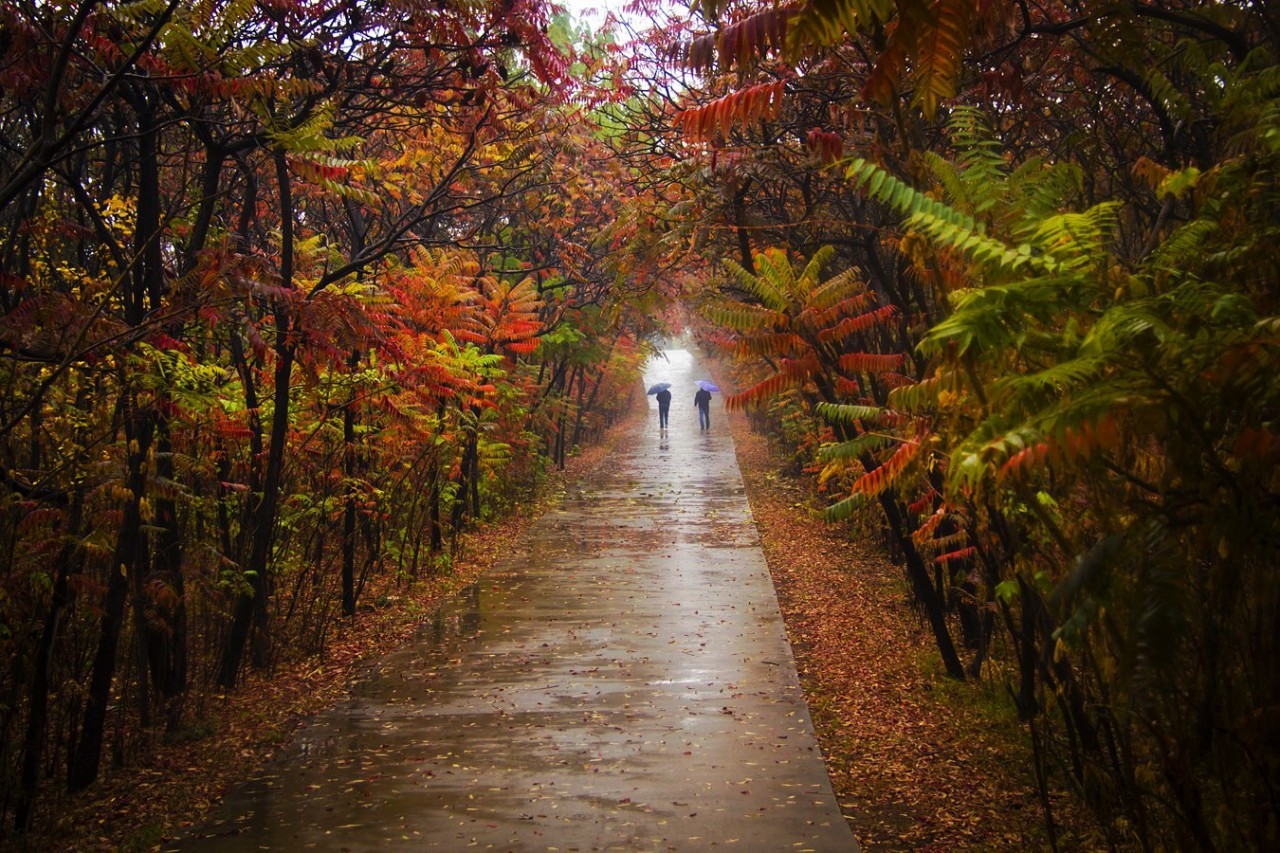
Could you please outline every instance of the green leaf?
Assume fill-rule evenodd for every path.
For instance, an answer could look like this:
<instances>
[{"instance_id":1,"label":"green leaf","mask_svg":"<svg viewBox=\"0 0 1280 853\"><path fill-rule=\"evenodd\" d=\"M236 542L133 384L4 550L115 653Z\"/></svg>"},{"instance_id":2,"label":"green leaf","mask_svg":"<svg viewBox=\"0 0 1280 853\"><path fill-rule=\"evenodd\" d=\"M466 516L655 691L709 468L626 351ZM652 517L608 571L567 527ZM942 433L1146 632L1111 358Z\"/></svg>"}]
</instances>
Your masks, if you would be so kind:
<instances>
[{"instance_id":1,"label":"green leaf","mask_svg":"<svg viewBox=\"0 0 1280 853\"><path fill-rule=\"evenodd\" d=\"M823 402L817 405L818 414L832 422L852 424L858 421L873 421L882 415L884 410L879 407L862 405L842 404L835 404Z\"/></svg>"},{"instance_id":2,"label":"green leaf","mask_svg":"<svg viewBox=\"0 0 1280 853\"><path fill-rule=\"evenodd\" d=\"M1019 586L1017 582L1013 580L1004 580L997 584L994 590L995 597L1004 604L1010 604L1019 594Z\"/></svg>"},{"instance_id":3,"label":"green leaf","mask_svg":"<svg viewBox=\"0 0 1280 853\"><path fill-rule=\"evenodd\" d=\"M1176 199L1180 199L1190 190L1195 188L1198 184L1202 173L1198 168L1192 166L1164 177L1157 191L1157 196L1161 198L1172 197Z\"/></svg>"}]
</instances>

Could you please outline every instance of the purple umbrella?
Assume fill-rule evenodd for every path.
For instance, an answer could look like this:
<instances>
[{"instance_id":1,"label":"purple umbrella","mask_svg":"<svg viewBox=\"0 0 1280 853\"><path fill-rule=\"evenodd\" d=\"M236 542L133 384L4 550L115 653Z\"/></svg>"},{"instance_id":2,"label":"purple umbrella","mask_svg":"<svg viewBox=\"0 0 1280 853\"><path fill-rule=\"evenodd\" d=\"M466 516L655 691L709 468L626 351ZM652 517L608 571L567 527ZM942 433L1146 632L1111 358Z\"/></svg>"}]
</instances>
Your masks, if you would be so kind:
<instances>
[{"instance_id":1,"label":"purple umbrella","mask_svg":"<svg viewBox=\"0 0 1280 853\"><path fill-rule=\"evenodd\" d=\"M708 380L697 380L696 383L701 389L710 392L718 392L721 390L718 385Z\"/></svg>"}]
</instances>

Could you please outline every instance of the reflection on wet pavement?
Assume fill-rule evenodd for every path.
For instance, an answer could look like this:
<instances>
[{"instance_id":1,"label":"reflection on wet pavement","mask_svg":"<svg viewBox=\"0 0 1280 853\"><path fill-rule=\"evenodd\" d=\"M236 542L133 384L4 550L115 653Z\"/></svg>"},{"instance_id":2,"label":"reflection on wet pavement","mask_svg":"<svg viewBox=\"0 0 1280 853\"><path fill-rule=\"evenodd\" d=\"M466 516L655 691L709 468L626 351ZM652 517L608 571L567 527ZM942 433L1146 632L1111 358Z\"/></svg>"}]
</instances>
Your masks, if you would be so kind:
<instances>
[{"instance_id":1,"label":"reflection on wet pavement","mask_svg":"<svg viewBox=\"0 0 1280 853\"><path fill-rule=\"evenodd\" d=\"M426 625L417 642L384 659L353 688L347 700L309 723L286 755L261 776L228 796L213 819L174 850L329 849L372 850L399 843L415 849L572 850L856 850L834 800L815 741L728 435L717 397L710 433L700 433L692 400L700 370L690 353L676 349L650 365L645 383L673 382L670 428L659 435L656 412L623 446L603 476L580 486L536 525L528 553L512 553L502 575L471 587Z\"/></svg>"}]
</instances>

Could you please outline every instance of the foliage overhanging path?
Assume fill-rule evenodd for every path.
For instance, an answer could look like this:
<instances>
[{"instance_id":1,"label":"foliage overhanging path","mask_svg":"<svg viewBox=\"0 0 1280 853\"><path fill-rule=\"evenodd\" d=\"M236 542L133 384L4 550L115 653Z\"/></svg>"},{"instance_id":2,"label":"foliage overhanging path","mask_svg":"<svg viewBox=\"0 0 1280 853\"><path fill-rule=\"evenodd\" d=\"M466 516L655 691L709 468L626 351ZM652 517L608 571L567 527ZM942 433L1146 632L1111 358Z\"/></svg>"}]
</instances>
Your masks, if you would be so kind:
<instances>
[{"instance_id":1,"label":"foliage overhanging path","mask_svg":"<svg viewBox=\"0 0 1280 853\"><path fill-rule=\"evenodd\" d=\"M883 525L950 677L999 684L1011 694L1032 746L1050 848L1254 850L1280 844L1278 730L1271 721L1280 699L1275 650L1280 607L1273 571L1280 548L1280 384L1274 382L1280 327L1274 241L1280 185L1280 24L1269 5L1220 2L974 3L969 0L797 0L793 3L700 1L687 38L671 51L689 81L667 126L687 154L678 173L688 194L671 206L692 248L710 267L699 334L735 358L740 403L818 478L832 519ZM1061 781L1090 813L1092 838L1072 838L1051 791Z\"/></svg>"},{"instance_id":2,"label":"foliage overhanging path","mask_svg":"<svg viewBox=\"0 0 1280 853\"><path fill-rule=\"evenodd\" d=\"M700 433L693 401L700 365L685 349L651 362L645 381L674 383L670 430L659 435L656 415L634 424L612 463L536 525L527 552L513 554L503 575L480 583L438 619L423 641L390 657L344 703L308 726L274 770L225 801L220 817L181 849L259 849L316 842L355 849L408 837L429 849L455 849L463 843L506 847L553 843L562 849L659 849L735 841L745 849L775 849L792 844L829 851L857 849L837 806L819 753L718 398L713 403L711 432Z\"/></svg>"},{"instance_id":3,"label":"foliage overhanging path","mask_svg":"<svg viewBox=\"0 0 1280 853\"><path fill-rule=\"evenodd\" d=\"M0 3L0 539L6 543L0 579L0 841L67 830L68 799L131 782L161 744L218 734L212 698L323 658L334 634L447 578L472 527L509 511L576 448L589 445L614 421L643 360L660 287L611 248L625 233L626 175L612 165L589 105L616 100L605 44L542 1L407 3L80 0L74 3Z\"/></svg>"}]
</instances>

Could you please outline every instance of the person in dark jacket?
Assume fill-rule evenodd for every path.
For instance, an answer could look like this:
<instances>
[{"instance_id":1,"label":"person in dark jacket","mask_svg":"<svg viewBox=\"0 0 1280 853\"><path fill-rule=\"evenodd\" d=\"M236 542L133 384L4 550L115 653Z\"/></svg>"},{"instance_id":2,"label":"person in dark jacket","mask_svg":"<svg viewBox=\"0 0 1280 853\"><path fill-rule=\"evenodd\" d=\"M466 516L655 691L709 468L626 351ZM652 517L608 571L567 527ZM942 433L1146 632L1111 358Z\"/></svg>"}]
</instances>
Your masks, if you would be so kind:
<instances>
[{"instance_id":1,"label":"person in dark jacket","mask_svg":"<svg viewBox=\"0 0 1280 853\"><path fill-rule=\"evenodd\" d=\"M660 429L666 429L668 424L668 417L672 396L669 390L664 389L657 392L656 397L659 415Z\"/></svg>"},{"instance_id":2,"label":"person in dark jacket","mask_svg":"<svg viewBox=\"0 0 1280 853\"><path fill-rule=\"evenodd\" d=\"M694 398L695 405L698 410L700 426L700 431L708 431L710 428L710 418L709 409L712 396L710 391L703 389L699 389Z\"/></svg>"}]
</instances>

